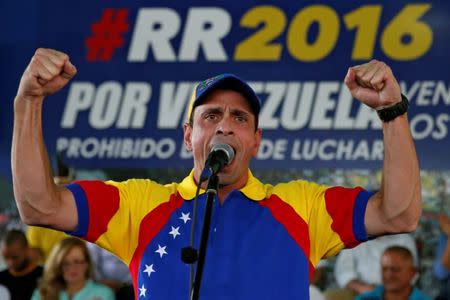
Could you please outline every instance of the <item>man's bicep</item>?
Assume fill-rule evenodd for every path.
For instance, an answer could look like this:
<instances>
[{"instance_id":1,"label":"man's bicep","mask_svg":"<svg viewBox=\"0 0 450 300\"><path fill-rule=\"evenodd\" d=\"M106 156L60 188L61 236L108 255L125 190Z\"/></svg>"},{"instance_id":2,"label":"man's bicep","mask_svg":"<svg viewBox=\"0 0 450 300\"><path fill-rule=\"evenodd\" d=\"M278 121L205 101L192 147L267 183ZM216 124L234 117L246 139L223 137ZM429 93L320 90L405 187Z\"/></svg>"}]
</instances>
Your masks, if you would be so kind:
<instances>
[{"instance_id":1,"label":"man's bicep","mask_svg":"<svg viewBox=\"0 0 450 300\"><path fill-rule=\"evenodd\" d=\"M58 187L59 204L55 212L53 219L50 223L52 228L58 230L69 232L75 231L77 229L78 221L78 213L74 195L71 190L66 187Z\"/></svg>"},{"instance_id":2,"label":"man's bicep","mask_svg":"<svg viewBox=\"0 0 450 300\"><path fill-rule=\"evenodd\" d=\"M382 214L381 207L382 196L380 192L377 192L371 196L368 201L364 217L364 222L367 234L370 237L374 237L379 236L386 233L389 224L386 223L384 218Z\"/></svg>"}]
</instances>

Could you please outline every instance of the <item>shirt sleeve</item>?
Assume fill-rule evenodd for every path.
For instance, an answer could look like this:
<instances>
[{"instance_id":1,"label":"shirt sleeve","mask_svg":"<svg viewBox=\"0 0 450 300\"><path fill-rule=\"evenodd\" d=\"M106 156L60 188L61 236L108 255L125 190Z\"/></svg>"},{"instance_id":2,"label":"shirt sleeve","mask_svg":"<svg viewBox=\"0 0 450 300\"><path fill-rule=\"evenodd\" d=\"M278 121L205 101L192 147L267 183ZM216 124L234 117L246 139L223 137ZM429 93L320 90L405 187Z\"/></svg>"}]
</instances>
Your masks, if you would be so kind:
<instances>
[{"instance_id":1,"label":"shirt sleeve","mask_svg":"<svg viewBox=\"0 0 450 300\"><path fill-rule=\"evenodd\" d=\"M308 224L310 237L311 251L311 257L312 261L326 257L335 256L342 248L352 248L368 240L364 220L367 204L372 194L360 187L351 188L337 187L323 187L309 200L310 210L308 218Z\"/></svg>"},{"instance_id":2,"label":"shirt sleeve","mask_svg":"<svg viewBox=\"0 0 450 300\"><path fill-rule=\"evenodd\" d=\"M306 225L306 229L303 233L304 239L308 239L307 251L312 264L316 265L320 259L335 255L343 248L352 248L368 239L364 222L365 213L368 201L373 194L360 187L351 188L337 187L331 187L301 180L283 184L278 184L273 189L273 193L291 206L300 217Z\"/></svg>"},{"instance_id":3,"label":"shirt sleeve","mask_svg":"<svg viewBox=\"0 0 450 300\"><path fill-rule=\"evenodd\" d=\"M324 199L325 198L326 211L332 220L331 229L339 235L346 248L352 248L360 244L360 243L368 240L364 220L367 205L368 201L373 194L372 192L369 192L360 187L353 188L335 187L331 187L325 191Z\"/></svg>"},{"instance_id":4,"label":"shirt sleeve","mask_svg":"<svg viewBox=\"0 0 450 300\"><path fill-rule=\"evenodd\" d=\"M160 204L168 201L172 190L150 180L142 179L131 179L123 182L106 181L106 182L94 180L88 181L78 181L67 186L74 196L76 204L78 216L78 224L76 230L70 234L94 243L107 250L113 253L128 265L138 244L140 224L145 217Z\"/></svg>"}]
</instances>

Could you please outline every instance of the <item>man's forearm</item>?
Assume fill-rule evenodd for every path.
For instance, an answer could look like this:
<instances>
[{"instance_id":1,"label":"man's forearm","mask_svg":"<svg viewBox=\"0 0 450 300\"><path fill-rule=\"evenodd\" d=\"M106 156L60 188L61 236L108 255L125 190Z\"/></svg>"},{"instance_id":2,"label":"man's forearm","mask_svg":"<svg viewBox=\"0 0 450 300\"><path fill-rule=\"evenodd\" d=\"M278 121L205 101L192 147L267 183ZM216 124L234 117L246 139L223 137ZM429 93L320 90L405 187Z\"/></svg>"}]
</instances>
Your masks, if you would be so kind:
<instances>
[{"instance_id":1,"label":"man's forearm","mask_svg":"<svg viewBox=\"0 0 450 300\"><path fill-rule=\"evenodd\" d=\"M389 122L383 124L384 141L385 153L383 171L383 181L381 189L382 199L382 210L386 219L383 221L392 226L392 232L407 231L415 230L421 214L421 193L419 165L415 148L406 114L404 114Z\"/></svg>"},{"instance_id":2,"label":"man's forearm","mask_svg":"<svg viewBox=\"0 0 450 300\"><path fill-rule=\"evenodd\" d=\"M12 149L12 170L13 176L15 197L22 217L25 222L31 224L41 224L42 218L42 214L51 214L52 207L55 208L55 203L52 203L51 199L56 197L56 187L53 181L51 173L50 165L42 136L41 113L43 99L37 99L35 102L28 99L20 99L16 98L14 107L15 113Z\"/></svg>"}]
</instances>

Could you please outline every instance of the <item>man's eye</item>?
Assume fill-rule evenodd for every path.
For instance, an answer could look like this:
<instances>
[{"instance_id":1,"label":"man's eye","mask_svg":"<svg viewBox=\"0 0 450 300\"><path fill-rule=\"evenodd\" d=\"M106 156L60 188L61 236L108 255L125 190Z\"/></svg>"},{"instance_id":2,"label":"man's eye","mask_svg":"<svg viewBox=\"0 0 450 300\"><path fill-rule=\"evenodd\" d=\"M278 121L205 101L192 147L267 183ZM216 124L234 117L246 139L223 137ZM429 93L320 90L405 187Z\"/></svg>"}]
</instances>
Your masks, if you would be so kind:
<instances>
[{"instance_id":1,"label":"man's eye","mask_svg":"<svg viewBox=\"0 0 450 300\"><path fill-rule=\"evenodd\" d=\"M207 114L205 117L205 119L209 120L213 120L217 119L217 116L214 114Z\"/></svg>"},{"instance_id":2,"label":"man's eye","mask_svg":"<svg viewBox=\"0 0 450 300\"><path fill-rule=\"evenodd\" d=\"M239 122L246 122L247 120L247 118L243 116L236 116L236 120Z\"/></svg>"}]
</instances>

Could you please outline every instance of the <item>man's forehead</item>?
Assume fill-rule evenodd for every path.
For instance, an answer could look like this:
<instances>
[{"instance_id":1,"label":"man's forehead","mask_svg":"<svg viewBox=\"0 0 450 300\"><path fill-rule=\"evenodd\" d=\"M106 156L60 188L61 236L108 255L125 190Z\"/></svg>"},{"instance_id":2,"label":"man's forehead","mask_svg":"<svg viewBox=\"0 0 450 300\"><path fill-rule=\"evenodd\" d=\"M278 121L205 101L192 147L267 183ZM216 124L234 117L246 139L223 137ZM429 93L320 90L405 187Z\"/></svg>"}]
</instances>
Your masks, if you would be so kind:
<instances>
[{"instance_id":1,"label":"man's forehead","mask_svg":"<svg viewBox=\"0 0 450 300\"><path fill-rule=\"evenodd\" d=\"M24 251L26 250L25 247L24 247L18 243L12 243L14 244L6 245L5 245L1 247L1 251L4 253L17 253L23 250Z\"/></svg>"},{"instance_id":2,"label":"man's forehead","mask_svg":"<svg viewBox=\"0 0 450 300\"><path fill-rule=\"evenodd\" d=\"M208 79L201 82L195 87L190 99L188 111L188 120L192 120L194 109L206 102L205 100L213 93L222 90L232 93L236 93L244 98L248 104L256 120L258 119L258 115L261 107L261 102L253 89L244 81L235 75L226 73Z\"/></svg>"},{"instance_id":3,"label":"man's forehead","mask_svg":"<svg viewBox=\"0 0 450 300\"><path fill-rule=\"evenodd\" d=\"M4 243L2 246L2 247L7 248L23 248L25 246L22 242L18 241L14 241L8 244Z\"/></svg>"},{"instance_id":4,"label":"man's forehead","mask_svg":"<svg viewBox=\"0 0 450 300\"><path fill-rule=\"evenodd\" d=\"M232 109L238 109L247 111L252 112L251 106L247 99L243 95L236 91L230 90L225 90L219 89L214 91L203 100L197 107L209 108L212 107Z\"/></svg>"},{"instance_id":5,"label":"man's forehead","mask_svg":"<svg viewBox=\"0 0 450 300\"><path fill-rule=\"evenodd\" d=\"M387 252L383 254L382 259L382 264L387 264L402 265L413 264L413 259L410 257L406 257L403 255L398 253L392 252Z\"/></svg>"}]
</instances>

